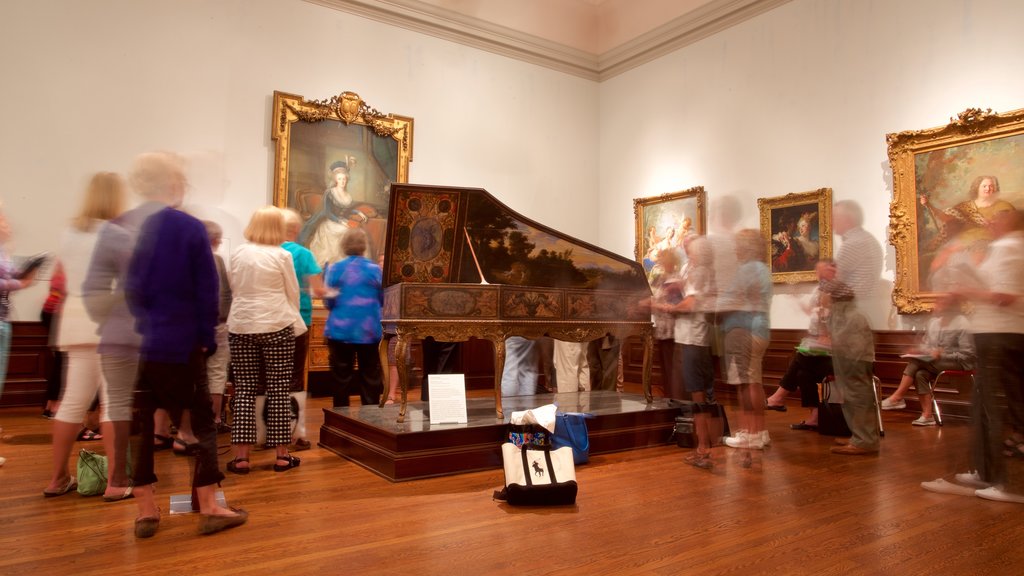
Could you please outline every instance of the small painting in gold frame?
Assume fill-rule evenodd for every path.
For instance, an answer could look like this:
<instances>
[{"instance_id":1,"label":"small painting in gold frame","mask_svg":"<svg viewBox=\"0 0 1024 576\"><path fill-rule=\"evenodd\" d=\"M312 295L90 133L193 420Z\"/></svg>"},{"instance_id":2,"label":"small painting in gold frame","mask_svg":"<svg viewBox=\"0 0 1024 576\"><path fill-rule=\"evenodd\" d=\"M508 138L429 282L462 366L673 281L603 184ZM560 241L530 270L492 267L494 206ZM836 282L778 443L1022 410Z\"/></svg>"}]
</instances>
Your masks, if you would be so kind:
<instances>
[{"instance_id":1,"label":"small painting in gold frame","mask_svg":"<svg viewBox=\"0 0 1024 576\"><path fill-rule=\"evenodd\" d=\"M706 233L706 193L702 185L682 191L664 194L654 197L634 199L635 227L635 257L649 273L654 264L656 253L666 247L677 247L681 249L683 238L692 234L702 235Z\"/></svg>"},{"instance_id":2,"label":"small painting in gold frame","mask_svg":"<svg viewBox=\"0 0 1024 576\"><path fill-rule=\"evenodd\" d=\"M816 280L815 267L818 260L832 258L832 237L831 224L832 190L827 187L808 192L791 193L781 197L758 199L761 232L766 242L766 251L773 282L796 283Z\"/></svg>"}]
</instances>

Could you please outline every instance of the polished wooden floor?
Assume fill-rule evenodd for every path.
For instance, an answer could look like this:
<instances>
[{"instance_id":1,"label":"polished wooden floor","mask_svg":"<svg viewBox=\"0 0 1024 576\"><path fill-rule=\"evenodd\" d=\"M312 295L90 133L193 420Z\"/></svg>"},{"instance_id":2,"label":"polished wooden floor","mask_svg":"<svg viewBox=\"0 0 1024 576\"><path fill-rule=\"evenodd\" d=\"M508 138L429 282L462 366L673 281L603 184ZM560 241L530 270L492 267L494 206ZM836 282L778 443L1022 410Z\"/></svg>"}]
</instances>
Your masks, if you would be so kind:
<instances>
[{"instance_id":1,"label":"polished wooden floor","mask_svg":"<svg viewBox=\"0 0 1024 576\"><path fill-rule=\"evenodd\" d=\"M500 470L393 484L321 448L301 453L302 466L286 473L274 473L270 452L256 452L251 475L229 477L222 485L230 504L251 511L247 526L209 537L197 536L195 515L165 515L157 536L138 542L131 532L136 509L131 501L108 503L72 494L47 500L41 496L49 471L49 423L33 408L0 409L4 437L0 451L9 461L0 469L0 575L174 574L507 574L666 575L787 574L1020 575L1024 558L1024 506L924 492L918 483L965 469L967 424L950 421L943 429L911 427L915 413L885 413L887 431L880 456L858 457L830 455L831 438L787 428L804 413L791 401L789 413L768 413L772 445L746 470L733 449L717 448L713 472L688 467L682 460L685 450L668 446L598 456L577 471L580 488L577 507L521 510L491 500L504 479ZM164 510L167 496L187 491L188 465L186 459L161 452L157 464ZM313 399L307 414L314 441L328 399Z\"/></svg>"}]
</instances>

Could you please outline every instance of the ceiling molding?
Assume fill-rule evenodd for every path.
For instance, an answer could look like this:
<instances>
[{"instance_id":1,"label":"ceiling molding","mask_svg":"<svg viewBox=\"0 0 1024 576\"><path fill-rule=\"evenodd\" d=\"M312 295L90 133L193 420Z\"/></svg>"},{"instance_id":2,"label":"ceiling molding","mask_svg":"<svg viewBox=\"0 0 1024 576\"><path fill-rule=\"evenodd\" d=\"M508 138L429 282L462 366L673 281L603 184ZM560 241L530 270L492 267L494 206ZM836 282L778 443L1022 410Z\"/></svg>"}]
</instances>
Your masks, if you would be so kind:
<instances>
[{"instance_id":1,"label":"ceiling molding","mask_svg":"<svg viewBox=\"0 0 1024 576\"><path fill-rule=\"evenodd\" d=\"M599 56L480 19L413 0L304 0L312 3L505 56L599 82L613 77L784 4L791 0L715 0L691 12L674 19L661 26Z\"/></svg>"},{"instance_id":2,"label":"ceiling molding","mask_svg":"<svg viewBox=\"0 0 1024 576\"><path fill-rule=\"evenodd\" d=\"M411 0L304 0L311 3L358 15L381 22L553 69L592 80L599 80L598 58L592 54L476 18Z\"/></svg>"},{"instance_id":3,"label":"ceiling molding","mask_svg":"<svg viewBox=\"0 0 1024 576\"><path fill-rule=\"evenodd\" d=\"M670 21L620 46L607 51L599 57L599 79L603 81L720 32L782 5L791 0L715 0Z\"/></svg>"}]
</instances>

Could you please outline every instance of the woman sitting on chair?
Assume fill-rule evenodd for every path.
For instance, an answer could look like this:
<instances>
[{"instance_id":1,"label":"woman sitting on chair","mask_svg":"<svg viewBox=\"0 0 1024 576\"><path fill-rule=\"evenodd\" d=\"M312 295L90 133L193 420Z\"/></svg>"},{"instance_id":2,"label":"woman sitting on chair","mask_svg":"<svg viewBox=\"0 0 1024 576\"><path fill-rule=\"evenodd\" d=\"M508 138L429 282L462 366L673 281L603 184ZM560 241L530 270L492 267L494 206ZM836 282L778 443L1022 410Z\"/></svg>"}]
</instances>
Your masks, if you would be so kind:
<instances>
[{"instance_id":1,"label":"woman sitting on chair","mask_svg":"<svg viewBox=\"0 0 1024 576\"><path fill-rule=\"evenodd\" d=\"M893 394L881 402L882 410L897 410L906 408L904 397L911 385L915 383L923 414L911 423L916 426L934 426L932 395L932 385L937 374L944 370L972 370L975 358L975 351L967 319L960 313L958 300L949 294L939 298L935 304L935 315L929 322L921 345L913 353L904 355L908 362L899 386Z\"/></svg>"}]
</instances>

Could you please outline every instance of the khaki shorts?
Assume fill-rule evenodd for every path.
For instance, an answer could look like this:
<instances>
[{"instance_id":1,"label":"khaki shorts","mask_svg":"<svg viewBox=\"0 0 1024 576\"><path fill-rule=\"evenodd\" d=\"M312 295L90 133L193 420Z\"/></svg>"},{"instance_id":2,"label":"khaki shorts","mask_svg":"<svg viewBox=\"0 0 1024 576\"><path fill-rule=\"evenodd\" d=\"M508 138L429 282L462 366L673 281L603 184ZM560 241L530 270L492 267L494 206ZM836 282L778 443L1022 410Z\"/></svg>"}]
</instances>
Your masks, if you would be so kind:
<instances>
[{"instance_id":1,"label":"khaki shorts","mask_svg":"<svg viewBox=\"0 0 1024 576\"><path fill-rule=\"evenodd\" d=\"M733 329L725 334L724 343L724 357L726 382L731 385L736 385L762 382L762 363L769 341L753 335L750 331L743 329Z\"/></svg>"}]
</instances>

